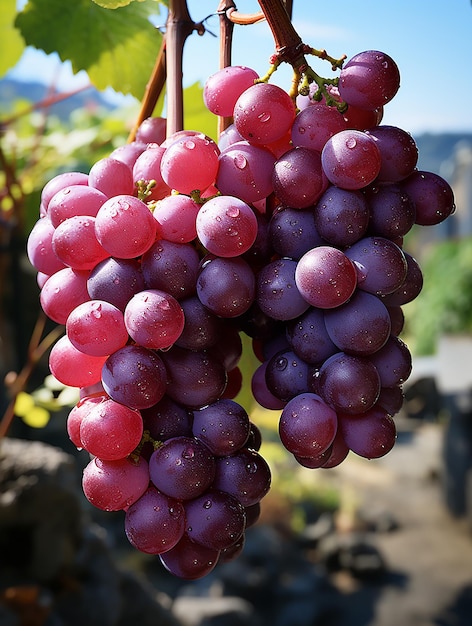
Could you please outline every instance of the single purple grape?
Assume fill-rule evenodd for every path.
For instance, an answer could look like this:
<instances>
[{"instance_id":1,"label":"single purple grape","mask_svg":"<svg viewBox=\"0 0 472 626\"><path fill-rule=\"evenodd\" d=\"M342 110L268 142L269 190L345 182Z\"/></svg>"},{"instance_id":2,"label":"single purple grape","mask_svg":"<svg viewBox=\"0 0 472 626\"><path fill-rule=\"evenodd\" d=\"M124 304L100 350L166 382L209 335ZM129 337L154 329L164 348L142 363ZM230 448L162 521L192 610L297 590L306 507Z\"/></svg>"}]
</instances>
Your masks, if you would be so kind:
<instances>
[{"instance_id":1,"label":"single purple grape","mask_svg":"<svg viewBox=\"0 0 472 626\"><path fill-rule=\"evenodd\" d=\"M303 393L290 400L282 411L279 423L279 433L283 446L293 454L302 458L319 456L333 443L337 428L337 419L336 412L319 395L312 393Z\"/></svg>"},{"instance_id":2,"label":"single purple grape","mask_svg":"<svg viewBox=\"0 0 472 626\"><path fill-rule=\"evenodd\" d=\"M203 443L192 437L185 437L181 436L166 440L153 453L149 460L149 470L151 482L158 490L172 498L179 500L190 500L203 494L211 485L215 476L215 459L211 452Z\"/></svg>"},{"instance_id":3,"label":"single purple grape","mask_svg":"<svg viewBox=\"0 0 472 626\"><path fill-rule=\"evenodd\" d=\"M151 485L142 496L127 509L125 517L125 530L127 538L134 547L142 552L150 554L160 554L173 548L183 536L185 528L185 512L182 503L161 493Z\"/></svg>"}]
</instances>

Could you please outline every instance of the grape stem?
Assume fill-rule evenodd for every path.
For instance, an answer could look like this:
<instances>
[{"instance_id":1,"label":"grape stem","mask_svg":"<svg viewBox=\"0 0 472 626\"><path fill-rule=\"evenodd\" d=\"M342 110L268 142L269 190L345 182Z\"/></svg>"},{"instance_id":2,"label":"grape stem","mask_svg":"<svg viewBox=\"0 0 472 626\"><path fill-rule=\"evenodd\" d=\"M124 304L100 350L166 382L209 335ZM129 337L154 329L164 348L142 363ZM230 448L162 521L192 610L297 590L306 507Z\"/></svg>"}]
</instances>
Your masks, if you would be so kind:
<instances>
[{"instance_id":1,"label":"grape stem","mask_svg":"<svg viewBox=\"0 0 472 626\"><path fill-rule=\"evenodd\" d=\"M329 93L327 86L337 84L339 78L329 79L321 77L311 68L306 59L306 55L311 54L321 59L329 61L333 70L341 69L346 56L344 55L338 59L332 57L324 50L318 50L303 43L301 38L292 24L289 13L281 0L258 0L273 35L276 50L270 60L270 69L258 82L267 82L281 63L285 62L291 65L294 72L291 86L289 93L294 100L298 94L308 96L310 84L315 83L318 87L312 99L319 101L323 96L329 106L335 106L342 112L348 107L345 103L336 101Z\"/></svg>"},{"instance_id":2,"label":"grape stem","mask_svg":"<svg viewBox=\"0 0 472 626\"><path fill-rule=\"evenodd\" d=\"M183 94L183 49L187 38L197 26L190 16L186 0L171 0L166 25L166 47L167 99L167 137L183 129L184 119Z\"/></svg>"},{"instance_id":3,"label":"grape stem","mask_svg":"<svg viewBox=\"0 0 472 626\"><path fill-rule=\"evenodd\" d=\"M162 441L154 439L151 435L149 430L144 430L140 442L134 451L129 455L129 459L136 464L138 463L141 456L142 450L146 443L150 443L153 447L155 449L162 447L163 443Z\"/></svg>"},{"instance_id":4,"label":"grape stem","mask_svg":"<svg viewBox=\"0 0 472 626\"><path fill-rule=\"evenodd\" d=\"M194 30L201 36L206 31L202 22L196 23L191 19L186 0L170 0L165 32L155 64L144 94L139 112L133 128L128 137L128 142L134 141L138 127L146 118L151 116L155 108L158 99L167 82L167 136L183 129L184 118L183 91L182 79L183 75L183 51L186 39Z\"/></svg>"},{"instance_id":5,"label":"grape stem","mask_svg":"<svg viewBox=\"0 0 472 626\"><path fill-rule=\"evenodd\" d=\"M31 337L28 349L27 360L21 371L12 379L9 390L11 399L0 421L0 440L6 436L15 416L15 405L18 394L25 389L28 382L37 364L50 347L52 346L63 333L63 327L57 326L42 339L43 333L45 328L47 319L44 313L40 312L34 329Z\"/></svg>"}]
</instances>

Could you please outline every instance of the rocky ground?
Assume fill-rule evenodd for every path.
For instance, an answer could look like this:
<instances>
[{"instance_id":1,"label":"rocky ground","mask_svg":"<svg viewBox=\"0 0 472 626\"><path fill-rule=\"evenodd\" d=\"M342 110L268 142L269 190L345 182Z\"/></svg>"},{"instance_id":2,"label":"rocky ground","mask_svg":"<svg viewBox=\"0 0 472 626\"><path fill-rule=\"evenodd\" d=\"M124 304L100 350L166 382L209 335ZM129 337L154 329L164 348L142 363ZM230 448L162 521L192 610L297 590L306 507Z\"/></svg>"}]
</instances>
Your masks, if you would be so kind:
<instances>
[{"instance_id":1,"label":"rocky ground","mask_svg":"<svg viewBox=\"0 0 472 626\"><path fill-rule=\"evenodd\" d=\"M331 487L340 494L341 506L335 513L327 512L313 518L300 534L287 534L282 512L263 515L261 523L248 530L244 553L233 562L218 568L206 579L189 583L175 580L152 558L139 558L135 551L126 551L121 518L107 513L90 524L89 512L79 513L84 504L77 477L77 458L44 444L18 440L4 441L0 453L0 624L7 626L234 626L468 626L472 624L472 530L464 518L453 517L445 505L442 486L444 429L436 423L415 423L407 420L399 425L399 439L393 451L383 459L368 462L357 457L350 458L335 470L313 472L313 489Z\"/></svg>"},{"instance_id":2,"label":"rocky ground","mask_svg":"<svg viewBox=\"0 0 472 626\"><path fill-rule=\"evenodd\" d=\"M472 533L464 518L454 518L446 509L441 485L443 429L435 423L413 427L406 423L400 426L398 443L389 455L374 462L363 462L355 458L339 468L340 477L345 486L356 494L358 509L358 526L370 520L371 524L383 519L394 521L394 525L382 531L380 526L371 538L385 561L385 575L373 581L358 581L342 572L332 579L344 598L338 621L331 622L337 626L467 626L472 625Z\"/></svg>"}]
</instances>

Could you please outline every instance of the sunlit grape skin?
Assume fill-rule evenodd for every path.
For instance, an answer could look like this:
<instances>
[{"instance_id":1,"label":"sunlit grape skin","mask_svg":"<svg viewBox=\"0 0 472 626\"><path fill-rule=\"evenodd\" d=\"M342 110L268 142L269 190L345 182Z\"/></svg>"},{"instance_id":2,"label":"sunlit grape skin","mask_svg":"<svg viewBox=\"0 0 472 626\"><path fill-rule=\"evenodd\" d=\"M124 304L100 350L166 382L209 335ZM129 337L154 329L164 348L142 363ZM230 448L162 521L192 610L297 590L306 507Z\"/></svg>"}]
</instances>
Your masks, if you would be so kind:
<instances>
[{"instance_id":1,"label":"sunlit grape skin","mask_svg":"<svg viewBox=\"0 0 472 626\"><path fill-rule=\"evenodd\" d=\"M233 115L234 107L239 96L248 88L254 84L254 82L259 76L256 71L251 68L243 66L229 66L219 70L207 78L205 82L203 94L204 103L209 110L216 115L224 117L229 117Z\"/></svg>"},{"instance_id":2,"label":"sunlit grape skin","mask_svg":"<svg viewBox=\"0 0 472 626\"><path fill-rule=\"evenodd\" d=\"M321 160L324 173L331 183L347 190L356 190L367 186L373 182L379 173L381 165L381 159L380 152L373 138L361 131L353 130L344 130L331 137L324 146L321 155Z\"/></svg>"},{"instance_id":3,"label":"sunlit grape skin","mask_svg":"<svg viewBox=\"0 0 472 626\"><path fill-rule=\"evenodd\" d=\"M50 276L46 281L41 289L40 298L41 307L49 318L59 324L65 324L69 315L75 307L85 302L90 298L87 289L87 280L89 276L89 271L83 270L75 270L69 267L65 267Z\"/></svg>"},{"instance_id":4,"label":"sunlit grape skin","mask_svg":"<svg viewBox=\"0 0 472 626\"><path fill-rule=\"evenodd\" d=\"M281 202L287 206L299 209L309 207L316 203L328 186L328 180L322 166L321 155L319 151L303 147L295 147L284 153L275 163L273 174L273 182L274 192Z\"/></svg>"},{"instance_id":5,"label":"sunlit grape skin","mask_svg":"<svg viewBox=\"0 0 472 626\"><path fill-rule=\"evenodd\" d=\"M161 174L164 181L170 188L184 194L189 194L197 189L203 191L213 183L216 177L218 166L219 149L214 141L202 134L197 134L192 136L182 137L169 145L162 156L161 165Z\"/></svg>"},{"instance_id":6,"label":"sunlit grape skin","mask_svg":"<svg viewBox=\"0 0 472 626\"><path fill-rule=\"evenodd\" d=\"M132 195L118 195L109 199L100 207L95 220L95 229L97 238L103 247L113 256L120 258L134 258L146 252L154 242L158 228L157 223L154 219L146 204Z\"/></svg>"},{"instance_id":7,"label":"sunlit grape skin","mask_svg":"<svg viewBox=\"0 0 472 626\"><path fill-rule=\"evenodd\" d=\"M89 181L89 175L85 173L72 171L70 172L64 172L56 175L46 183L41 192L41 204L47 212L50 201L55 194L66 187L74 185L83 185L87 186Z\"/></svg>"},{"instance_id":8,"label":"sunlit grape skin","mask_svg":"<svg viewBox=\"0 0 472 626\"><path fill-rule=\"evenodd\" d=\"M134 183L131 169L123 162L111 157L104 157L96 162L90 169L88 177L88 186L99 190L109 198L119 195L132 195L134 191Z\"/></svg>"},{"instance_id":9,"label":"sunlit grape skin","mask_svg":"<svg viewBox=\"0 0 472 626\"><path fill-rule=\"evenodd\" d=\"M97 356L86 354L77 349L70 341L66 334L55 343L50 352L49 357L49 367L55 378L64 384L73 387L85 387L99 382L102 368L107 357L105 356Z\"/></svg>"},{"instance_id":10,"label":"sunlit grape skin","mask_svg":"<svg viewBox=\"0 0 472 626\"><path fill-rule=\"evenodd\" d=\"M128 456L139 444L143 431L143 422L139 412L111 399L106 399L94 406L91 410L83 419L80 425L80 437L84 448L91 454L107 461L119 460Z\"/></svg>"},{"instance_id":11,"label":"sunlit grape skin","mask_svg":"<svg viewBox=\"0 0 472 626\"><path fill-rule=\"evenodd\" d=\"M83 215L95 216L102 205L107 199L106 195L97 189L82 184L80 185L71 185L60 190L52 197L48 205L48 216L52 224L55 228L66 219L74 216Z\"/></svg>"},{"instance_id":12,"label":"sunlit grape skin","mask_svg":"<svg viewBox=\"0 0 472 626\"><path fill-rule=\"evenodd\" d=\"M184 326L184 314L177 300L169 294L163 291L150 289L141 291L133 296L128 303L124 312L124 323L128 333L140 346L152 349L161 349L168 348L173 345L180 335Z\"/></svg>"},{"instance_id":13,"label":"sunlit grape skin","mask_svg":"<svg viewBox=\"0 0 472 626\"><path fill-rule=\"evenodd\" d=\"M90 300L76 307L69 316L66 323L66 330L68 338L75 347L86 354L97 356L107 356L124 346L128 340L128 334L125 326L122 312L115 306L106 301L96 300Z\"/></svg>"},{"instance_id":14,"label":"sunlit grape skin","mask_svg":"<svg viewBox=\"0 0 472 626\"><path fill-rule=\"evenodd\" d=\"M327 106L325 103L313 103L297 114L291 129L291 138L294 146L301 146L321 152L326 141L333 135L347 127L342 114L334 107Z\"/></svg>"},{"instance_id":15,"label":"sunlit grape skin","mask_svg":"<svg viewBox=\"0 0 472 626\"><path fill-rule=\"evenodd\" d=\"M157 353L142 346L129 344L111 354L105 362L103 366L101 378L103 386L110 397L116 401L135 409L141 409L151 407L162 398L166 390L167 378L166 371L163 361Z\"/></svg>"},{"instance_id":16,"label":"sunlit grape skin","mask_svg":"<svg viewBox=\"0 0 472 626\"><path fill-rule=\"evenodd\" d=\"M246 202L254 202L266 198L273 191L272 172L276 157L265 147L251 144L246 141L240 141L232 144L222 151L219 158L219 166L216 181L216 186L223 195L236 196Z\"/></svg>"},{"instance_id":17,"label":"sunlit grape skin","mask_svg":"<svg viewBox=\"0 0 472 626\"><path fill-rule=\"evenodd\" d=\"M47 275L51 275L66 267L64 263L57 257L52 248L52 239L55 229L48 216L37 221L30 232L27 243L27 252L28 258L31 264L38 272L42 272Z\"/></svg>"},{"instance_id":18,"label":"sunlit grape skin","mask_svg":"<svg viewBox=\"0 0 472 626\"><path fill-rule=\"evenodd\" d=\"M200 240L209 252L220 257L235 257L247 252L256 239L258 226L256 217L252 209L243 201L232 196L221 195L209 200L200 209L196 218L196 231Z\"/></svg>"},{"instance_id":19,"label":"sunlit grape skin","mask_svg":"<svg viewBox=\"0 0 472 626\"><path fill-rule=\"evenodd\" d=\"M136 461L126 458L119 459L114 461L108 461L95 457L84 469L82 483L84 494L91 503L96 507L103 510L114 511L125 509L138 500L147 489L149 482L149 472L147 462L141 457Z\"/></svg>"},{"instance_id":20,"label":"sunlit grape skin","mask_svg":"<svg viewBox=\"0 0 472 626\"><path fill-rule=\"evenodd\" d=\"M290 128L295 116L295 107L289 95L282 89L276 85L268 83L259 83L253 85L243 92L236 102L233 111L234 122L237 130L248 141L255 144L270 144L283 136Z\"/></svg>"},{"instance_id":21,"label":"sunlit grape skin","mask_svg":"<svg viewBox=\"0 0 472 626\"><path fill-rule=\"evenodd\" d=\"M368 50L355 55L346 62L341 70L338 87L341 98L346 102L362 109L372 110L385 105L394 97L400 86L400 75L398 67L393 59L388 55L382 52L374 50Z\"/></svg>"},{"instance_id":22,"label":"sunlit grape skin","mask_svg":"<svg viewBox=\"0 0 472 626\"><path fill-rule=\"evenodd\" d=\"M78 270L90 270L94 268L97 263L109 257L109 253L99 243L95 233L95 218L91 216L73 216L62 221L55 230L52 240L52 249L59 259L66 265Z\"/></svg>"},{"instance_id":23,"label":"sunlit grape skin","mask_svg":"<svg viewBox=\"0 0 472 626\"><path fill-rule=\"evenodd\" d=\"M304 298L310 305L325 309L335 308L345 303L353 295L357 282L357 274L354 265L342 251L330 246L319 246L307 252L298 262L295 273L295 279L297 287Z\"/></svg>"}]
</instances>

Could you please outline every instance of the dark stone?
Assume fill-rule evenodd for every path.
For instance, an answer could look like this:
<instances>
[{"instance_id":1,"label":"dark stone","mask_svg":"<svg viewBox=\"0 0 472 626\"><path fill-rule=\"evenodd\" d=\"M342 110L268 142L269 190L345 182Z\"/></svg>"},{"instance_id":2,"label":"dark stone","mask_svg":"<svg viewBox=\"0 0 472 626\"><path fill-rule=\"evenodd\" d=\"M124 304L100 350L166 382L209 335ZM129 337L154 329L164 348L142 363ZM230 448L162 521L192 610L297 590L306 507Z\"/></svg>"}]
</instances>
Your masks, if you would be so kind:
<instances>
[{"instance_id":1,"label":"dark stone","mask_svg":"<svg viewBox=\"0 0 472 626\"><path fill-rule=\"evenodd\" d=\"M91 522L82 509L84 499L79 486L74 458L59 449L47 444L6 438L1 442L0 461L0 624L7 626L18 626L27 623L49 626L153 626L179 626L179 621L160 600L157 593L129 572L124 572L119 568L109 547L107 533L103 528ZM24 621L25 611L36 612L36 621ZM34 591L25 600L21 600L23 589Z\"/></svg>"},{"instance_id":2,"label":"dark stone","mask_svg":"<svg viewBox=\"0 0 472 626\"><path fill-rule=\"evenodd\" d=\"M377 579L385 574L386 570L386 565L382 556L377 547L362 535L353 533L348 535L338 535L334 534L324 539L319 546L319 550L320 560L324 565L328 571L332 572L345 570L355 577L362 579Z\"/></svg>"},{"instance_id":3,"label":"dark stone","mask_svg":"<svg viewBox=\"0 0 472 626\"><path fill-rule=\"evenodd\" d=\"M304 529L300 533L297 538L298 543L302 549L311 549L316 548L320 540L334 532L335 528L335 522L332 513L328 512L323 512L315 522L306 525Z\"/></svg>"},{"instance_id":4,"label":"dark stone","mask_svg":"<svg viewBox=\"0 0 472 626\"><path fill-rule=\"evenodd\" d=\"M47 582L58 576L61 570L71 564L81 540L82 520L74 462L71 457L59 449L37 442L27 442L7 438L2 441L0 452L0 584L13 585L17 579L27 577L38 582Z\"/></svg>"}]
</instances>

